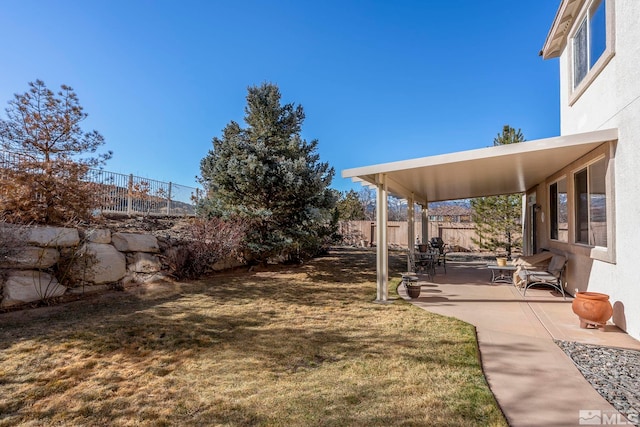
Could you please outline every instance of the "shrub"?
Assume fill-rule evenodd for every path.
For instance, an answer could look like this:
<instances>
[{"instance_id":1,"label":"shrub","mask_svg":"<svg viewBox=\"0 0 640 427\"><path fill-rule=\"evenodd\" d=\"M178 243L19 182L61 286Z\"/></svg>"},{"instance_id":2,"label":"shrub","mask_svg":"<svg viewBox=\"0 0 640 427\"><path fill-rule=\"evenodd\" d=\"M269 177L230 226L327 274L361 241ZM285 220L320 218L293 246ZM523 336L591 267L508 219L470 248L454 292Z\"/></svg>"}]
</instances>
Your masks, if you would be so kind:
<instances>
[{"instance_id":1,"label":"shrub","mask_svg":"<svg viewBox=\"0 0 640 427\"><path fill-rule=\"evenodd\" d=\"M189 237L181 244L168 249L164 254L165 262L171 274L178 279L194 279L212 271L214 265L218 262L238 255L247 230L246 223L240 220L226 220L215 217L210 218L194 218L188 228Z\"/></svg>"}]
</instances>

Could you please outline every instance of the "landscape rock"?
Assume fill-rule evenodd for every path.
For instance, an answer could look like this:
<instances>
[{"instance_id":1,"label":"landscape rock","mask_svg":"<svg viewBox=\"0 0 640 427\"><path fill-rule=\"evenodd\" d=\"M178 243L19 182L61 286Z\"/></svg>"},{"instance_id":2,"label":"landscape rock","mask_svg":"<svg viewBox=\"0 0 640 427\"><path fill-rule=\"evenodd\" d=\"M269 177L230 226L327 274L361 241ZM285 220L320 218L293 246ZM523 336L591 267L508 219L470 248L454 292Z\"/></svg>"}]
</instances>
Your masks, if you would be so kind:
<instances>
[{"instance_id":1,"label":"landscape rock","mask_svg":"<svg viewBox=\"0 0 640 427\"><path fill-rule=\"evenodd\" d=\"M29 227L24 233L27 243L43 247L69 247L78 245L80 241L78 230L69 228L42 226L44 227Z\"/></svg>"},{"instance_id":2,"label":"landscape rock","mask_svg":"<svg viewBox=\"0 0 640 427\"><path fill-rule=\"evenodd\" d=\"M154 273L160 271L162 266L159 257L145 252L137 252L128 258L129 263L128 267L130 271L138 273Z\"/></svg>"},{"instance_id":3,"label":"landscape rock","mask_svg":"<svg viewBox=\"0 0 640 427\"><path fill-rule=\"evenodd\" d=\"M117 282L125 276L126 272L126 260L125 255L119 252L112 245L97 243L87 243L81 251L82 256L75 260L74 264L70 271L72 280L79 280L99 284Z\"/></svg>"},{"instance_id":4,"label":"landscape rock","mask_svg":"<svg viewBox=\"0 0 640 427\"><path fill-rule=\"evenodd\" d=\"M5 258L0 260L0 268L31 269L43 269L48 268L56 264L60 258L60 254L58 250L54 248L43 248L31 246L27 246L19 249L9 255Z\"/></svg>"},{"instance_id":5,"label":"landscape rock","mask_svg":"<svg viewBox=\"0 0 640 427\"><path fill-rule=\"evenodd\" d=\"M85 232L87 242L96 243L111 244L111 231L107 229L92 229Z\"/></svg>"},{"instance_id":6,"label":"landscape rock","mask_svg":"<svg viewBox=\"0 0 640 427\"><path fill-rule=\"evenodd\" d=\"M66 291L66 287L59 284L56 278L47 273L34 270L11 270L7 275L3 290L3 299L0 305L3 307L8 307L63 295Z\"/></svg>"},{"instance_id":7,"label":"landscape rock","mask_svg":"<svg viewBox=\"0 0 640 427\"><path fill-rule=\"evenodd\" d=\"M138 252L157 253L160 251L157 239L155 236L144 234L122 233L114 233L112 236L112 243L120 252Z\"/></svg>"}]
</instances>

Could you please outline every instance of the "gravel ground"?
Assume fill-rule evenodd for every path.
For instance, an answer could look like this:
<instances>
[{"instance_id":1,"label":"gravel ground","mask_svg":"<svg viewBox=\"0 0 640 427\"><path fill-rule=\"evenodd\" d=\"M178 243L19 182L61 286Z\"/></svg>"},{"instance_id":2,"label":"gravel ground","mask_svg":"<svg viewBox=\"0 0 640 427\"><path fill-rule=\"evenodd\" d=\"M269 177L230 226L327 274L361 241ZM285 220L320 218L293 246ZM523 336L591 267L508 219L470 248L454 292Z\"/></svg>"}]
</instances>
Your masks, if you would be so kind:
<instances>
[{"instance_id":1,"label":"gravel ground","mask_svg":"<svg viewBox=\"0 0 640 427\"><path fill-rule=\"evenodd\" d=\"M556 341L557 345L570 357L587 380L608 402L637 425L640 412L640 351L631 350L577 343L578 342Z\"/></svg>"}]
</instances>

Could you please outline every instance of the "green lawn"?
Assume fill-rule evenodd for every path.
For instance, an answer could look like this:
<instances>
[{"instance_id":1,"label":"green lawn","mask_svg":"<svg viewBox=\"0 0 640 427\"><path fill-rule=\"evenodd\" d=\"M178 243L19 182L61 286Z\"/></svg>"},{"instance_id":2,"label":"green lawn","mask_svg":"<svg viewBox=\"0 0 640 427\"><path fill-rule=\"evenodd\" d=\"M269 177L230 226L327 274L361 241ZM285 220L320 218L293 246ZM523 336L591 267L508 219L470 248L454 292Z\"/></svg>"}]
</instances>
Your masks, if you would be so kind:
<instances>
[{"instance_id":1,"label":"green lawn","mask_svg":"<svg viewBox=\"0 0 640 427\"><path fill-rule=\"evenodd\" d=\"M375 254L371 251L342 249L304 265L220 274L192 283L151 285L52 307L0 314L0 425L160 425L369 426L407 425L498 426L507 425L482 375L473 327L463 322L431 314L401 300L389 305L375 305ZM392 267L400 271L403 265L400 256L392 256Z\"/></svg>"}]
</instances>

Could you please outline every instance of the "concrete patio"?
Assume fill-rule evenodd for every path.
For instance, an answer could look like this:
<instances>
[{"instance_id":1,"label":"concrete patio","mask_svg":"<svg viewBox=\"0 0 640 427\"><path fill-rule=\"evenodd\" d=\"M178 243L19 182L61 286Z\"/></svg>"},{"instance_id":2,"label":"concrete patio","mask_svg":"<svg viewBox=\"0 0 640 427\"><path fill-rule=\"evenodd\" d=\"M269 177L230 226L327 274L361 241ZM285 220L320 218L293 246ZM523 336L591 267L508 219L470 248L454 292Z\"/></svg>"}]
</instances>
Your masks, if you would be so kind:
<instances>
[{"instance_id":1,"label":"concrete patio","mask_svg":"<svg viewBox=\"0 0 640 427\"><path fill-rule=\"evenodd\" d=\"M476 326L483 368L490 386L511 426L568 426L579 425L579 411L600 411L604 414L617 414L616 410L594 390L574 365L572 360L555 344L553 339L640 350L640 343L613 325L608 325L603 329L581 329L577 318L571 309L572 298L568 296L566 301L550 288L529 288L525 299L513 285L490 283L491 273L482 262L447 262L447 275L439 267L433 280L427 281L426 276L420 276L421 294L418 299L409 299L403 285L398 288L399 295L419 307L432 312L460 319Z\"/></svg>"}]
</instances>

